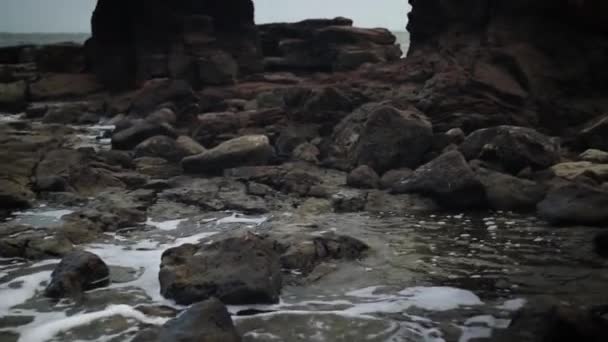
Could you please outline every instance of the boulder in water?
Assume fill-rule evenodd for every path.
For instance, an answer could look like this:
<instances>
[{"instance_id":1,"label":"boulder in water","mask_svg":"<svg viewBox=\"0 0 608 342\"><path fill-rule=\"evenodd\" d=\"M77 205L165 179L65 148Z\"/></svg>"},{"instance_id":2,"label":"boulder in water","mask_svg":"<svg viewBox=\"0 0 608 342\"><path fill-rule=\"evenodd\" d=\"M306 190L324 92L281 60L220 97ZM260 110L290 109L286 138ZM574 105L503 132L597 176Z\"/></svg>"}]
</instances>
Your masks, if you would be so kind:
<instances>
[{"instance_id":1,"label":"boulder in water","mask_svg":"<svg viewBox=\"0 0 608 342\"><path fill-rule=\"evenodd\" d=\"M110 284L109 270L106 264L95 254L83 251L75 251L66 255L52 273L50 283L45 290L45 296L55 298L79 296L85 291L106 286Z\"/></svg>"},{"instance_id":2,"label":"boulder in water","mask_svg":"<svg viewBox=\"0 0 608 342\"><path fill-rule=\"evenodd\" d=\"M554 224L564 224L568 223L590 225L605 224L608 220L608 192L594 187L579 183L571 183L556 188L550 191L544 200L538 204L538 214L545 219Z\"/></svg>"}]
</instances>

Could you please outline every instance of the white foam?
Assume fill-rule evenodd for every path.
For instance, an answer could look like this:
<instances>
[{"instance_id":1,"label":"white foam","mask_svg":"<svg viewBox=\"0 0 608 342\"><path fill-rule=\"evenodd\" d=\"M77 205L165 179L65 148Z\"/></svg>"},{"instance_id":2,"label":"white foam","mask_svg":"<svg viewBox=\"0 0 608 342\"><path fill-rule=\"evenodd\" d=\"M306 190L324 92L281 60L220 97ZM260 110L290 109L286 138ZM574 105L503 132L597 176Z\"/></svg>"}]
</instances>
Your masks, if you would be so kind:
<instances>
[{"instance_id":1,"label":"white foam","mask_svg":"<svg viewBox=\"0 0 608 342\"><path fill-rule=\"evenodd\" d=\"M158 222L148 218L146 222L147 225L152 226L158 229L165 231L169 231L176 230L181 223L187 221L187 219L181 219L165 221Z\"/></svg>"},{"instance_id":2,"label":"white foam","mask_svg":"<svg viewBox=\"0 0 608 342\"><path fill-rule=\"evenodd\" d=\"M516 311L521 309L525 306L527 302L524 298L518 298L516 299L509 300L505 301L502 305L497 306L498 310L499 309L510 311Z\"/></svg>"},{"instance_id":3,"label":"white foam","mask_svg":"<svg viewBox=\"0 0 608 342\"><path fill-rule=\"evenodd\" d=\"M10 308L22 304L26 301L34 296L38 290L42 290L40 284L44 281L49 280L51 273L50 271L44 271L16 278L8 284L0 285L0 291L2 294L2 298L0 301L0 317L8 313ZM19 284L19 286L8 286L11 284Z\"/></svg>"},{"instance_id":4,"label":"white foam","mask_svg":"<svg viewBox=\"0 0 608 342\"><path fill-rule=\"evenodd\" d=\"M62 218L63 216L71 214L75 211L72 210L50 210L46 211L31 211L19 212L15 212L14 215L21 216L35 216L51 218L58 220Z\"/></svg>"},{"instance_id":5,"label":"white foam","mask_svg":"<svg viewBox=\"0 0 608 342\"><path fill-rule=\"evenodd\" d=\"M225 217L218 220L216 222L217 225L223 224L236 223L250 224L259 225L267 221L268 219L269 218L263 216L261 217L253 218L243 217L237 214L238 213L233 213L231 216Z\"/></svg>"},{"instance_id":6,"label":"white foam","mask_svg":"<svg viewBox=\"0 0 608 342\"><path fill-rule=\"evenodd\" d=\"M115 316L121 316L128 318L135 319L143 323L153 325L161 325L167 322L168 319L159 317L151 318L127 305L111 305L102 311L80 314L49 322L23 331L18 342L41 342L50 340L54 336L61 332L69 330L73 328L87 324L100 319Z\"/></svg>"}]
</instances>

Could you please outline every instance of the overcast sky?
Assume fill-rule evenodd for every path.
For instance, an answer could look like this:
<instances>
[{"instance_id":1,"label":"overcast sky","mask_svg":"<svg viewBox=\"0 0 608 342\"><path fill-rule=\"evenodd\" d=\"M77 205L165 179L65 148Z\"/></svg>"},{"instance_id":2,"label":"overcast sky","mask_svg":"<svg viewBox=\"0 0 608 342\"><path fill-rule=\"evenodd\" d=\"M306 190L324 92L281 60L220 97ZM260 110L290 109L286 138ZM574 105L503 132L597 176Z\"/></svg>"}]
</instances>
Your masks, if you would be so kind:
<instances>
[{"instance_id":1,"label":"overcast sky","mask_svg":"<svg viewBox=\"0 0 608 342\"><path fill-rule=\"evenodd\" d=\"M285 21L295 21L310 18L328 18L338 16L343 16L353 18L357 26L368 27L385 27L395 30L405 30L407 0L254 0L256 7L256 19L258 23ZM0 32L90 32L90 16L97 0L0 0Z\"/></svg>"}]
</instances>

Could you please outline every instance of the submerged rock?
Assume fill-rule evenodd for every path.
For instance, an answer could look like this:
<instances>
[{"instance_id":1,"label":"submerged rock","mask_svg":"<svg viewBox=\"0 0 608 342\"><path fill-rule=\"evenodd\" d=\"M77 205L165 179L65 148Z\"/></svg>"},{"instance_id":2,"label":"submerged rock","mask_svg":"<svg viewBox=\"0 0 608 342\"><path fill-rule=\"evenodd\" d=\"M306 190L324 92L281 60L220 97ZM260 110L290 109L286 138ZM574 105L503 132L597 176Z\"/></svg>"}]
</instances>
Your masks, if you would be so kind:
<instances>
[{"instance_id":1,"label":"submerged rock","mask_svg":"<svg viewBox=\"0 0 608 342\"><path fill-rule=\"evenodd\" d=\"M477 130L469 135L460 147L461 151L467 160L478 159L497 164L497 166L512 174L516 174L526 167L530 167L533 169L545 169L559 162L560 158L560 148L558 143L551 138L529 128L513 126L499 126L495 127Z\"/></svg>"},{"instance_id":2,"label":"submerged rock","mask_svg":"<svg viewBox=\"0 0 608 342\"><path fill-rule=\"evenodd\" d=\"M608 192L586 185L578 183L571 183L551 190L543 201L538 204L538 214L545 219L554 224L564 224L568 223L589 225L602 224L608 222Z\"/></svg>"},{"instance_id":3,"label":"submerged rock","mask_svg":"<svg viewBox=\"0 0 608 342\"><path fill-rule=\"evenodd\" d=\"M250 233L227 237L214 241L209 244L193 245L188 244L167 250L163 253L159 277L162 295L167 298L175 300L178 304L186 305L216 297L226 304L255 304L274 303L278 302L282 284L281 269L279 255L274 249L273 241Z\"/></svg>"},{"instance_id":4,"label":"submerged rock","mask_svg":"<svg viewBox=\"0 0 608 342\"><path fill-rule=\"evenodd\" d=\"M411 176L395 185L391 190L395 193L418 193L432 197L441 205L448 208L461 209L468 209L482 207L486 205L486 195L484 187L459 151L450 151L415 170Z\"/></svg>"},{"instance_id":5,"label":"submerged rock","mask_svg":"<svg viewBox=\"0 0 608 342\"><path fill-rule=\"evenodd\" d=\"M274 153L272 146L270 145L268 137L261 135L244 136L227 141L212 149L197 155L187 157L182 160L182 166L185 171L191 173L208 173L219 172L231 168L242 166L265 165L270 159Z\"/></svg>"},{"instance_id":6,"label":"submerged rock","mask_svg":"<svg viewBox=\"0 0 608 342\"><path fill-rule=\"evenodd\" d=\"M237 332L227 309L221 301L214 298L193 305L176 318L169 321L161 327L152 328L142 331L134 338L133 342L166 342L170 341L191 342L240 342L241 339Z\"/></svg>"},{"instance_id":7,"label":"submerged rock","mask_svg":"<svg viewBox=\"0 0 608 342\"><path fill-rule=\"evenodd\" d=\"M45 290L45 296L54 298L73 297L78 297L85 291L107 286L110 282L110 276L109 269L102 259L95 254L83 251L75 251L65 256L53 272L51 276L51 281Z\"/></svg>"}]
</instances>

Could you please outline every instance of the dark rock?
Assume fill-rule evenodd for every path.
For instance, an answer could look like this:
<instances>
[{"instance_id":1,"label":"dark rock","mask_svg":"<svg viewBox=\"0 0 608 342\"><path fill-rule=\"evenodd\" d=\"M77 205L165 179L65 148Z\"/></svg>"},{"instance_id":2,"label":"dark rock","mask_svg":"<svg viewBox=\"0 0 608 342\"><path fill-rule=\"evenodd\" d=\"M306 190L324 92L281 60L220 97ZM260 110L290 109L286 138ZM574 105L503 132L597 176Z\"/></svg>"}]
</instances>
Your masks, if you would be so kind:
<instances>
[{"instance_id":1,"label":"dark rock","mask_svg":"<svg viewBox=\"0 0 608 342\"><path fill-rule=\"evenodd\" d=\"M162 108L155 111L150 114L146 117L146 121L156 124L162 124L166 123L167 124L172 125L176 124L177 120L177 116L173 110L169 108Z\"/></svg>"},{"instance_id":2,"label":"dark rock","mask_svg":"<svg viewBox=\"0 0 608 342\"><path fill-rule=\"evenodd\" d=\"M475 173L485 189L486 194L489 207L498 210L534 210L539 202L545 197L546 189L544 185L528 180L522 179L506 174L501 173L479 166L474 166Z\"/></svg>"},{"instance_id":3,"label":"dark rock","mask_svg":"<svg viewBox=\"0 0 608 342\"><path fill-rule=\"evenodd\" d=\"M73 247L72 243L64 237L54 234L50 234L45 230L35 229L29 226L19 225L13 225L9 223L4 225L0 226L0 256L7 258L23 258L37 260L60 257L72 251Z\"/></svg>"},{"instance_id":4,"label":"dark rock","mask_svg":"<svg viewBox=\"0 0 608 342\"><path fill-rule=\"evenodd\" d=\"M272 241L249 233L217 239L209 244L195 245L185 245L167 250L163 254L159 278L161 286L161 293L167 298L175 300L179 304L186 305L216 297L226 304L253 304L274 303L278 302L281 289L281 278L279 256L275 250Z\"/></svg>"},{"instance_id":5,"label":"dark rock","mask_svg":"<svg viewBox=\"0 0 608 342\"><path fill-rule=\"evenodd\" d=\"M343 190L336 193L331 196L331 200L332 206L335 212L342 213L360 212L364 210L367 200L367 193L361 191L353 190Z\"/></svg>"},{"instance_id":6,"label":"dark rock","mask_svg":"<svg viewBox=\"0 0 608 342\"><path fill-rule=\"evenodd\" d=\"M511 126L499 126L490 128L478 130L469 135L460 147L461 151L467 160L478 159L490 162L495 163L506 171L512 174L516 174L526 167L530 167L537 170L547 168L559 162L560 158L560 148L558 143L554 140L530 128Z\"/></svg>"},{"instance_id":7,"label":"dark rock","mask_svg":"<svg viewBox=\"0 0 608 342\"><path fill-rule=\"evenodd\" d=\"M166 124L155 124L146 122L142 122L126 129L120 131L112 135L112 148L120 150L128 150L132 149L145 140L154 136L163 135L173 138L177 138L177 135L172 127Z\"/></svg>"},{"instance_id":8,"label":"dark rock","mask_svg":"<svg viewBox=\"0 0 608 342\"><path fill-rule=\"evenodd\" d=\"M67 180L63 177L56 175L50 175L52 176L41 177L37 178L35 186L36 190L42 192L62 192L66 191L69 187Z\"/></svg>"},{"instance_id":9,"label":"dark rock","mask_svg":"<svg viewBox=\"0 0 608 342\"><path fill-rule=\"evenodd\" d=\"M433 135L431 125L425 117L414 109L402 111L391 106L379 104L368 104L360 108L347 117L336 127L333 138L338 151L336 157L343 158L349 161L353 166L368 165L376 171L381 172L400 167L416 167L421 163L424 155L431 147Z\"/></svg>"},{"instance_id":10,"label":"dark rock","mask_svg":"<svg viewBox=\"0 0 608 342\"><path fill-rule=\"evenodd\" d=\"M227 141L212 149L197 155L184 158L182 161L182 166L185 171L191 173L195 173L218 172L223 170L240 166L257 165L265 165L275 153L267 137L262 135L251 135L237 138Z\"/></svg>"},{"instance_id":11,"label":"dark rock","mask_svg":"<svg viewBox=\"0 0 608 342\"><path fill-rule=\"evenodd\" d=\"M148 157L156 157L163 158L169 161L176 162L180 161L188 154L180 148L175 139L162 135L160 136L155 136L147 139L137 145L134 150L135 158Z\"/></svg>"},{"instance_id":12,"label":"dark rock","mask_svg":"<svg viewBox=\"0 0 608 342\"><path fill-rule=\"evenodd\" d=\"M382 189L390 189L394 187L398 183L410 177L413 173L412 169L405 168L400 169L391 170L384 173L381 178L379 184Z\"/></svg>"},{"instance_id":13,"label":"dark rock","mask_svg":"<svg viewBox=\"0 0 608 342\"><path fill-rule=\"evenodd\" d=\"M142 157L134 160L135 167L136 171L140 173L148 176L155 179L168 179L182 174L182 170L178 163L172 163L163 158L151 157Z\"/></svg>"},{"instance_id":14,"label":"dark rock","mask_svg":"<svg viewBox=\"0 0 608 342\"><path fill-rule=\"evenodd\" d=\"M608 233L599 233L594 239L594 244L595 252L599 255L603 257L608 257Z\"/></svg>"},{"instance_id":15,"label":"dark rock","mask_svg":"<svg viewBox=\"0 0 608 342\"><path fill-rule=\"evenodd\" d=\"M198 62L199 78L202 85L219 85L234 84L238 75L238 65L234 58L229 53L218 51L214 53L208 53L208 56L199 58Z\"/></svg>"},{"instance_id":16,"label":"dark rock","mask_svg":"<svg viewBox=\"0 0 608 342\"><path fill-rule=\"evenodd\" d=\"M35 58L36 64L40 71L44 72L65 73L69 73L73 74L82 73L86 68L85 52L82 45L74 43L60 43L56 44L51 44L38 47L35 52Z\"/></svg>"},{"instance_id":17,"label":"dark rock","mask_svg":"<svg viewBox=\"0 0 608 342\"><path fill-rule=\"evenodd\" d=\"M51 281L45 290L45 296L54 298L73 297L80 296L85 291L106 286L110 284L109 270L106 264L96 255L92 253L81 251L75 251L65 256L53 272L51 276Z\"/></svg>"},{"instance_id":18,"label":"dark rock","mask_svg":"<svg viewBox=\"0 0 608 342\"><path fill-rule=\"evenodd\" d=\"M356 188L371 189L379 187L379 177L374 170L366 165L361 165L350 172L347 178L346 183L350 186Z\"/></svg>"},{"instance_id":19,"label":"dark rock","mask_svg":"<svg viewBox=\"0 0 608 342\"><path fill-rule=\"evenodd\" d=\"M393 187L392 191L396 193L418 193L430 196L437 200L438 203L445 207L457 209L469 209L486 206L486 194L483 186L463 157L458 151L450 151L442 155L430 162L416 169L410 177L400 182Z\"/></svg>"},{"instance_id":20,"label":"dark rock","mask_svg":"<svg viewBox=\"0 0 608 342\"><path fill-rule=\"evenodd\" d=\"M556 188L549 191L545 199L537 205L538 214L543 218L554 224L565 224L569 223L591 225L602 224L608 222L608 212L604 209L608 207L608 192L602 190L594 187L578 183L570 183Z\"/></svg>"},{"instance_id":21,"label":"dark rock","mask_svg":"<svg viewBox=\"0 0 608 342\"><path fill-rule=\"evenodd\" d=\"M0 110L12 112L17 112L23 109L25 109L27 100L27 83L24 81L16 81L18 82L6 83L0 83Z\"/></svg>"},{"instance_id":22,"label":"dark rock","mask_svg":"<svg viewBox=\"0 0 608 342\"><path fill-rule=\"evenodd\" d=\"M36 101L68 99L87 95L102 90L102 86L93 75L85 74L47 74L39 80L31 84L29 88L29 94L31 99Z\"/></svg>"},{"instance_id":23,"label":"dark rock","mask_svg":"<svg viewBox=\"0 0 608 342\"><path fill-rule=\"evenodd\" d=\"M141 332L132 340L135 342L161 342L170 341L193 342L240 342L241 339L237 332L227 309L222 302L214 298L193 305L176 318L171 320L161 327L148 329Z\"/></svg>"},{"instance_id":24,"label":"dark rock","mask_svg":"<svg viewBox=\"0 0 608 342\"><path fill-rule=\"evenodd\" d=\"M367 196L367 200L365 206L365 211L373 213L378 213L382 214L391 213L410 213L414 212L427 213L436 212L441 209L432 199L416 194L391 194L385 191L370 191Z\"/></svg>"},{"instance_id":25,"label":"dark rock","mask_svg":"<svg viewBox=\"0 0 608 342\"><path fill-rule=\"evenodd\" d=\"M42 120L45 123L53 123L68 124L83 123L83 117L87 114L94 114L96 119L92 121L97 122L100 118L94 113L89 112L90 106L86 103L75 103L73 104L66 104L57 106L53 106L48 109L44 116Z\"/></svg>"},{"instance_id":26,"label":"dark rock","mask_svg":"<svg viewBox=\"0 0 608 342\"><path fill-rule=\"evenodd\" d=\"M608 142L606 141L606 137L608 133L608 115L595 120L587 125L580 133L580 137L585 145L586 148L591 148L603 150L608 150Z\"/></svg>"},{"instance_id":27,"label":"dark rock","mask_svg":"<svg viewBox=\"0 0 608 342\"><path fill-rule=\"evenodd\" d=\"M292 155L292 159L296 161L302 161L311 163L316 164L319 162L318 157L320 156L320 152L318 148L314 145L310 143L304 143L297 146L293 151Z\"/></svg>"},{"instance_id":28,"label":"dark rock","mask_svg":"<svg viewBox=\"0 0 608 342\"><path fill-rule=\"evenodd\" d=\"M200 154L206 151L207 149L193 139L187 136L181 136L177 138L176 142L180 150L184 151L186 153L185 156L188 156Z\"/></svg>"}]
</instances>

